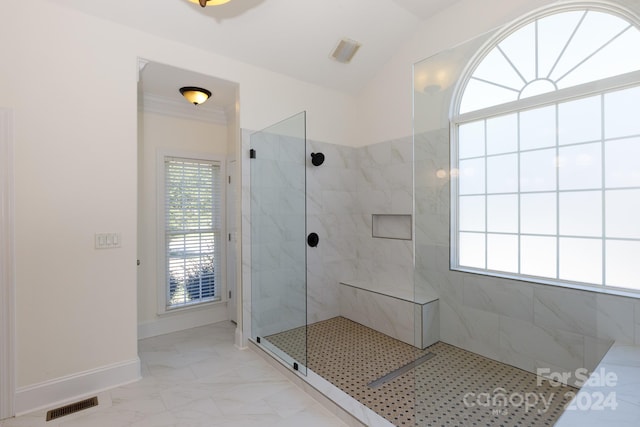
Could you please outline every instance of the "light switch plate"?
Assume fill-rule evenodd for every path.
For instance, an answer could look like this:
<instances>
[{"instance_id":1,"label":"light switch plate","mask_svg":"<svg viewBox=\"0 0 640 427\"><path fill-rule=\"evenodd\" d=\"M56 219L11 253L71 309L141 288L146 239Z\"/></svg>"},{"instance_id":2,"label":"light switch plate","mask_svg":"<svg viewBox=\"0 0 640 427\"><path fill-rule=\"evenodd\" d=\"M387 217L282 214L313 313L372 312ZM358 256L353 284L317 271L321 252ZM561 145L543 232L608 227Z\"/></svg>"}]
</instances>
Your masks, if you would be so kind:
<instances>
[{"instance_id":1,"label":"light switch plate","mask_svg":"<svg viewBox=\"0 0 640 427\"><path fill-rule=\"evenodd\" d=\"M95 249L108 249L117 248L121 247L121 237L120 233L95 233Z\"/></svg>"}]
</instances>

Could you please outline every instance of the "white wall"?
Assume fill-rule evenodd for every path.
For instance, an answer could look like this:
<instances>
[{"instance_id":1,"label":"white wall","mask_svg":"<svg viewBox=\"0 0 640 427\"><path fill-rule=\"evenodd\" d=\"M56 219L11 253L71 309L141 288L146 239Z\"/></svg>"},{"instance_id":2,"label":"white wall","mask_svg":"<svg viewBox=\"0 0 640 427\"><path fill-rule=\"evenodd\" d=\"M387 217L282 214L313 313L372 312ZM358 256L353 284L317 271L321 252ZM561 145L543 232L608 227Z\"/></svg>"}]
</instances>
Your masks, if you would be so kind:
<instances>
[{"instance_id":1,"label":"white wall","mask_svg":"<svg viewBox=\"0 0 640 427\"><path fill-rule=\"evenodd\" d=\"M43 2L31 3L38 13L20 1L2 2L0 17L0 39L7 41L0 47L3 60L0 88L3 104L16 110L15 188L16 196L16 379L18 389L90 370L137 359L135 268L136 226L136 83L135 62L131 52L120 51L119 46L127 46L118 35L110 35L104 25L81 19L72 20L75 16ZM94 250L95 232L118 232L122 234L122 249Z\"/></svg>"},{"instance_id":2,"label":"white wall","mask_svg":"<svg viewBox=\"0 0 640 427\"><path fill-rule=\"evenodd\" d=\"M140 227L141 240L138 288L138 309L139 337L147 337L175 331L188 326L194 327L227 319L226 307L222 304L208 305L203 308L179 311L158 316L158 283L164 280L158 273L158 187L158 151L167 150L196 154L213 155L225 158L227 151L227 126L196 120L192 120L147 112L141 113L143 125L143 147L142 164L143 180L139 197L142 202Z\"/></svg>"},{"instance_id":3,"label":"white wall","mask_svg":"<svg viewBox=\"0 0 640 427\"><path fill-rule=\"evenodd\" d=\"M16 110L16 252L17 260L16 343L18 391L26 393L49 382L137 359L136 245L137 117L137 56L238 82L242 107L240 118L242 127L258 129L304 109L309 112L309 138L342 142L354 138L354 98L301 82L271 72L155 37L42 0L30 2L7 0L0 3L0 52L2 59L0 82L1 104ZM121 232L122 249L94 250L95 232ZM36 401L25 400L20 409L46 403L46 397ZM61 400L70 397L63 394L49 397Z\"/></svg>"},{"instance_id":4,"label":"white wall","mask_svg":"<svg viewBox=\"0 0 640 427\"><path fill-rule=\"evenodd\" d=\"M409 41L398 49L396 54L376 75L359 95L358 100L358 139L351 142L359 146L406 137L412 135L412 118L413 64L423 59L468 40L506 23L536 8L552 3L550 0L461 0L425 22Z\"/></svg>"}]
</instances>

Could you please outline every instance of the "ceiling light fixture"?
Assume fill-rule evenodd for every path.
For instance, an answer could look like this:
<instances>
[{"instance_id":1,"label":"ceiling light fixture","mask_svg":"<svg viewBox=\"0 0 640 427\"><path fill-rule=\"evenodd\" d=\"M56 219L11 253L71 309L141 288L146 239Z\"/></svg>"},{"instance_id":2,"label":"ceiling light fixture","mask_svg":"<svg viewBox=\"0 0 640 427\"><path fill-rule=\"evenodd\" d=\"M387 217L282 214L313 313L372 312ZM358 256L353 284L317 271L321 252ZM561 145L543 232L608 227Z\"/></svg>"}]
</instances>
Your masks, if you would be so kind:
<instances>
[{"instance_id":1,"label":"ceiling light fixture","mask_svg":"<svg viewBox=\"0 0 640 427\"><path fill-rule=\"evenodd\" d=\"M209 90L197 87L187 86L189 87L183 87L179 89L180 93L191 103L198 105L203 103L209 99L212 94Z\"/></svg>"},{"instance_id":2,"label":"ceiling light fixture","mask_svg":"<svg viewBox=\"0 0 640 427\"><path fill-rule=\"evenodd\" d=\"M227 3L231 1L232 0L188 0L193 3L200 4L200 6L204 8L206 6L213 6L222 5Z\"/></svg>"}]
</instances>

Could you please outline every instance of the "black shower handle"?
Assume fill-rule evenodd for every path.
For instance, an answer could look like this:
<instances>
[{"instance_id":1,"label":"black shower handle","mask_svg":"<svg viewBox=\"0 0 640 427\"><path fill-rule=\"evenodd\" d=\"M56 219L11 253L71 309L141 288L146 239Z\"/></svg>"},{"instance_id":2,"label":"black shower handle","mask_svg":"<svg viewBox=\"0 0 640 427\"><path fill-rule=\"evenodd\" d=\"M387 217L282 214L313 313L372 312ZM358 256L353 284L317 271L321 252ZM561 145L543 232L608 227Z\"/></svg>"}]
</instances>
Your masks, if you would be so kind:
<instances>
[{"instance_id":1,"label":"black shower handle","mask_svg":"<svg viewBox=\"0 0 640 427\"><path fill-rule=\"evenodd\" d=\"M325 159L325 157L323 153L319 152L317 153L311 153L312 163L314 166L318 166L322 165Z\"/></svg>"},{"instance_id":2,"label":"black shower handle","mask_svg":"<svg viewBox=\"0 0 640 427\"><path fill-rule=\"evenodd\" d=\"M309 234L307 238L307 242L310 247L317 247L317 246L319 242L319 237L317 233L313 233L313 232Z\"/></svg>"}]
</instances>

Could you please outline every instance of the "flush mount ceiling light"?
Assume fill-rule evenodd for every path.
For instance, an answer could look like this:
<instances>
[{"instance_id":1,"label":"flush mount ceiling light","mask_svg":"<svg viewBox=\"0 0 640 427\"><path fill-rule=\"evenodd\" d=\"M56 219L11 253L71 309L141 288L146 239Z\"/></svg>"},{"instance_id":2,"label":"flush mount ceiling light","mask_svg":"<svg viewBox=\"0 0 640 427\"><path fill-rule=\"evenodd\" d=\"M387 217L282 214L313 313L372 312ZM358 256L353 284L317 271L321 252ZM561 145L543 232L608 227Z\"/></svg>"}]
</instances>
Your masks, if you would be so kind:
<instances>
[{"instance_id":1,"label":"flush mount ceiling light","mask_svg":"<svg viewBox=\"0 0 640 427\"><path fill-rule=\"evenodd\" d=\"M179 89L180 93L191 103L198 105L203 103L209 99L212 94L209 90L197 87L187 86L189 87L183 87Z\"/></svg>"},{"instance_id":2,"label":"flush mount ceiling light","mask_svg":"<svg viewBox=\"0 0 640 427\"><path fill-rule=\"evenodd\" d=\"M332 53L331 58L339 62L344 63L349 63L352 59L358 50L361 46L361 44L354 40L344 38L338 42L338 44Z\"/></svg>"},{"instance_id":3,"label":"flush mount ceiling light","mask_svg":"<svg viewBox=\"0 0 640 427\"><path fill-rule=\"evenodd\" d=\"M231 1L232 0L188 0L193 3L200 4L200 6L204 8L206 6L215 6L225 4Z\"/></svg>"}]
</instances>

